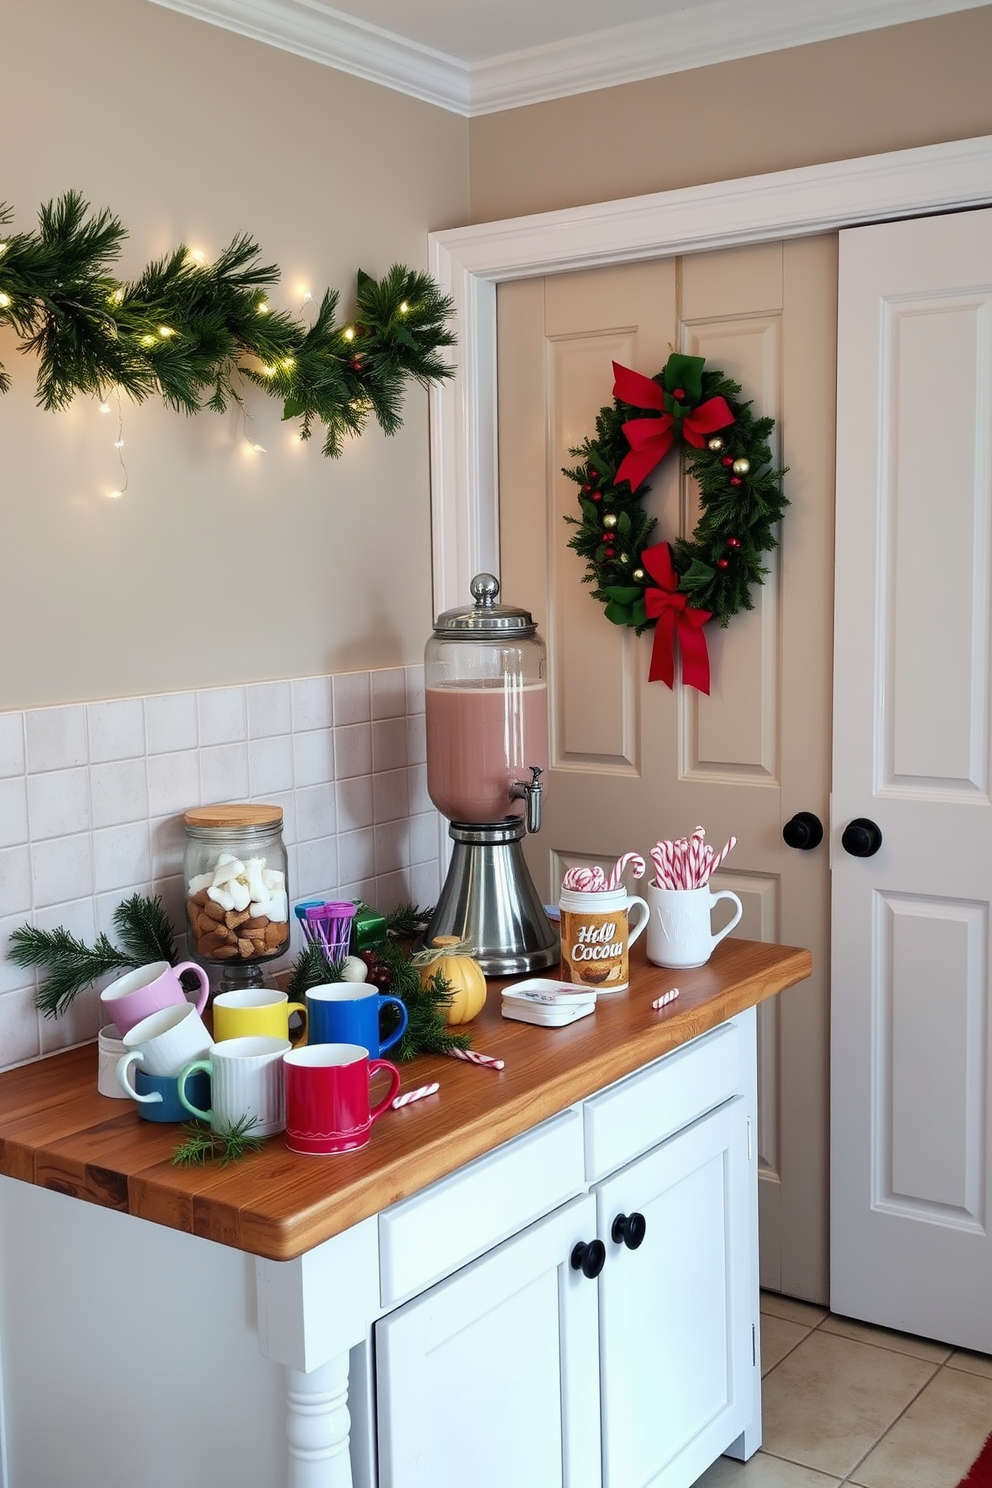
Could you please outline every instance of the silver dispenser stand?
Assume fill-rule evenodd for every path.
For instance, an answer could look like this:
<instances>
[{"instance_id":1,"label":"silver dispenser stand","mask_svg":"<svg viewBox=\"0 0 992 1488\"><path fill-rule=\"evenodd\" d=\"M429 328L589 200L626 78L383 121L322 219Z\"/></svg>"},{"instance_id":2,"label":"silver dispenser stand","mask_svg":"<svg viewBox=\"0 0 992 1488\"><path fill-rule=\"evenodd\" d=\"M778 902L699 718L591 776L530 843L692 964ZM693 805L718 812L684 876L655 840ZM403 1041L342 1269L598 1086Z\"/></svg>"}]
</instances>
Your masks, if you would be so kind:
<instances>
[{"instance_id":1,"label":"silver dispenser stand","mask_svg":"<svg viewBox=\"0 0 992 1488\"><path fill-rule=\"evenodd\" d=\"M520 845L527 829L523 818L508 818L501 823L478 825L451 822L448 830L454 846L448 873L433 917L424 936L424 944L430 946L435 936L456 935L473 945L475 958L487 977L526 975L557 965L561 954L558 932L549 921L528 870Z\"/></svg>"}]
</instances>

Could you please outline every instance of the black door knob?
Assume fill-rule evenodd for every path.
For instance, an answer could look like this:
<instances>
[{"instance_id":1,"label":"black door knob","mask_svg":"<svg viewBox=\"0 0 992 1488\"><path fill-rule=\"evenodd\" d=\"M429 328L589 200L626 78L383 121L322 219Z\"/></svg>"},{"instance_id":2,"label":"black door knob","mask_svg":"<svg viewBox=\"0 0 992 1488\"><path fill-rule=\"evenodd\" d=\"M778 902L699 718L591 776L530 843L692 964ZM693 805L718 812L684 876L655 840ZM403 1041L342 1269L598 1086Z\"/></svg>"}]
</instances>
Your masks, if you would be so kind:
<instances>
[{"instance_id":1,"label":"black door knob","mask_svg":"<svg viewBox=\"0 0 992 1488\"><path fill-rule=\"evenodd\" d=\"M808 851L817 847L823 839L823 828L819 818L813 813L804 811L795 814L783 827L782 836L787 845L798 850Z\"/></svg>"},{"instance_id":2,"label":"black door knob","mask_svg":"<svg viewBox=\"0 0 992 1488\"><path fill-rule=\"evenodd\" d=\"M611 1230L611 1238L615 1244L622 1244L631 1250L636 1250L643 1242L646 1232L646 1221L643 1214L635 1211L629 1215L619 1214L615 1217Z\"/></svg>"},{"instance_id":3,"label":"black door knob","mask_svg":"<svg viewBox=\"0 0 992 1488\"><path fill-rule=\"evenodd\" d=\"M843 832L841 842L843 847L849 854L859 857L869 857L876 854L882 844L882 834L877 824L866 818L856 818L849 823Z\"/></svg>"},{"instance_id":4,"label":"black door knob","mask_svg":"<svg viewBox=\"0 0 992 1488\"><path fill-rule=\"evenodd\" d=\"M570 1262L572 1269L581 1270L583 1275L589 1279L595 1279L603 1269L606 1258L606 1249L602 1241L597 1238L589 1242L580 1242L575 1245L571 1253Z\"/></svg>"}]
</instances>

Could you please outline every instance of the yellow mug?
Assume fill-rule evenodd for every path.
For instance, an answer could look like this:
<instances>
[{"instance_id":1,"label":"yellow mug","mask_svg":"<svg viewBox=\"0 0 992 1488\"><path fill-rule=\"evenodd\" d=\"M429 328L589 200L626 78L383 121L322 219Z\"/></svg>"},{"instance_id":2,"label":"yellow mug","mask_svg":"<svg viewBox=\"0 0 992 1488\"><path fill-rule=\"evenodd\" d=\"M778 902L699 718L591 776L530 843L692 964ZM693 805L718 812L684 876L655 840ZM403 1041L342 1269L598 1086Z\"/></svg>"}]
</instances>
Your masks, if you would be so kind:
<instances>
[{"instance_id":1,"label":"yellow mug","mask_svg":"<svg viewBox=\"0 0 992 1488\"><path fill-rule=\"evenodd\" d=\"M236 1038L261 1036L289 1040L296 1047L306 1042L307 1028L307 1009L303 1003L290 1002L287 993L271 988L237 990L220 993L213 999L213 1039L217 1043ZM290 1018L295 1013L300 1014L303 1021L301 1030L292 1040L289 1031Z\"/></svg>"}]
</instances>

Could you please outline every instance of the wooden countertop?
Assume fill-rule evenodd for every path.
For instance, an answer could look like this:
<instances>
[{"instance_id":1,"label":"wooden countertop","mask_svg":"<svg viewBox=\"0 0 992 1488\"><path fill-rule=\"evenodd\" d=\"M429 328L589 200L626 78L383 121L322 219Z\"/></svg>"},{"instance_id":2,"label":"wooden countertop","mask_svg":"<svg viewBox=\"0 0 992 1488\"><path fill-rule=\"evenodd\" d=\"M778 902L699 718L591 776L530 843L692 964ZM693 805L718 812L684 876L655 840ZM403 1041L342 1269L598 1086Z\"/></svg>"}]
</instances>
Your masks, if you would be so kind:
<instances>
[{"instance_id":1,"label":"wooden countertop","mask_svg":"<svg viewBox=\"0 0 992 1488\"><path fill-rule=\"evenodd\" d=\"M222 1169L216 1163L193 1169L171 1165L180 1128L142 1121L132 1103L100 1096L96 1087L97 1050L94 1043L0 1074L0 1173L275 1260L288 1260L387 1207L725 1020L809 976L812 956L802 949L727 938L704 968L675 974L647 963L641 941L631 952L631 990L599 1001L594 1015L559 1030L503 1020L498 982L491 983L487 1006L471 1026L474 1048L506 1059L501 1073L443 1057L422 1056L401 1066L404 1090L439 1080L439 1094L387 1114L374 1124L370 1145L355 1153L321 1157L291 1154L280 1137L270 1138L262 1152ZM650 1002L676 984L681 997L658 1013Z\"/></svg>"}]
</instances>

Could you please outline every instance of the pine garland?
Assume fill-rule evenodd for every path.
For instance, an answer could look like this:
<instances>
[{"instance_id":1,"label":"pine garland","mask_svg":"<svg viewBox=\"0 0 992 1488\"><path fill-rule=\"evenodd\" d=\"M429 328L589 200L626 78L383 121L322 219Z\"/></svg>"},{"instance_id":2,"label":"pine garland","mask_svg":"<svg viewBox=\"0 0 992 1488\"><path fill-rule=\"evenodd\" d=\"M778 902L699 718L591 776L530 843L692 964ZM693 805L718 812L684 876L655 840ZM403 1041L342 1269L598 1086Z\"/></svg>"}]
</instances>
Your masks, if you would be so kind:
<instances>
[{"instance_id":1,"label":"pine garland","mask_svg":"<svg viewBox=\"0 0 992 1488\"><path fill-rule=\"evenodd\" d=\"M88 946L61 926L49 932L33 926L21 926L10 933L9 959L22 968L47 968L48 975L36 992L36 1006L49 1019L63 1014L77 995L105 975L163 961L175 966L179 958L172 927L159 898L150 899L136 894L120 904L114 912L113 923L124 949L118 949L102 931L93 946Z\"/></svg>"},{"instance_id":2,"label":"pine garland","mask_svg":"<svg viewBox=\"0 0 992 1488\"><path fill-rule=\"evenodd\" d=\"M238 235L213 264L199 263L184 245L148 265L136 281L119 281L110 273L128 233L107 208L93 214L79 192L71 191L40 208L38 232L2 233L13 218L9 206L0 202L0 328L9 323L21 338L20 349L38 356L37 400L45 410L64 410L78 392L104 398L117 390L139 404L157 393L169 407L192 415L206 407L218 412L243 401L234 379L237 373L282 401L284 419L299 418L301 438L308 439L316 422L325 428L323 455L337 458L347 435L360 435L372 415L387 436L399 429L403 387L408 377L425 386L454 374L438 350L456 344L445 324L453 305L429 276L394 264L380 282L358 271L355 318L338 324L338 292L327 289L309 326L269 307L266 290L280 279L278 267L259 263L259 246L246 234ZM10 377L0 364L0 394L10 389Z\"/></svg>"},{"instance_id":3,"label":"pine garland","mask_svg":"<svg viewBox=\"0 0 992 1488\"><path fill-rule=\"evenodd\" d=\"M183 1140L173 1153L172 1164L179 1166L205 1165L208 1159L217 1158L220 1167L226 1167L230 1162L239 1160L252 1153L259 1151L265 1146L266 1137L254 1134L253 1129L258 1123L258 1117L245 1115L235 1122L217 1132L197 1121L184 1122L181 1128Z\"/></svg>"}]
</instances>

